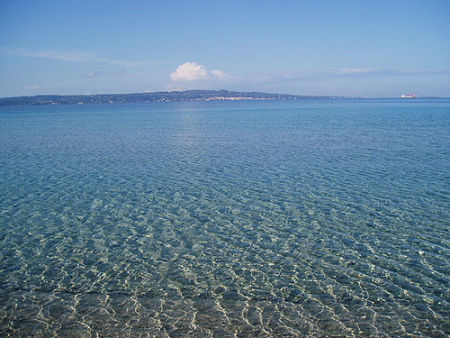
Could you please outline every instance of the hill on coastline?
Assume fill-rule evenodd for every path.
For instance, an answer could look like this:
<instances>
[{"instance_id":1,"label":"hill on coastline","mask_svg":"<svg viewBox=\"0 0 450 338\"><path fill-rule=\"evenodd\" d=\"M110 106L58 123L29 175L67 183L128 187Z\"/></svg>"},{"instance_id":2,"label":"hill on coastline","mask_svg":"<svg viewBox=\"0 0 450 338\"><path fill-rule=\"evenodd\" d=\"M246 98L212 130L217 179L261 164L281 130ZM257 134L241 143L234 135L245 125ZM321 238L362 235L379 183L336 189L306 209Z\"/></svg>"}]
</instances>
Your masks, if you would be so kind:
<instances>
[{"instance_id":1,"label":"hill on coastline","mask_svg":"<svg viewBox=\"0 0 450 338\"><path fill-rule=\"evenodd\" d=\"M145 93L115 94L77 95L44 95L32 96L10 97L0 99L0 106L17 105L41 105L64 104L91 104L114 103L149 102L197 101L230 100L290 100L320 98L331 99L341 97L327 96L311 96L267 93L259 92L243 92L223 90L189 90L185 91L168 91Z\"/></svg>"}]
</instances>

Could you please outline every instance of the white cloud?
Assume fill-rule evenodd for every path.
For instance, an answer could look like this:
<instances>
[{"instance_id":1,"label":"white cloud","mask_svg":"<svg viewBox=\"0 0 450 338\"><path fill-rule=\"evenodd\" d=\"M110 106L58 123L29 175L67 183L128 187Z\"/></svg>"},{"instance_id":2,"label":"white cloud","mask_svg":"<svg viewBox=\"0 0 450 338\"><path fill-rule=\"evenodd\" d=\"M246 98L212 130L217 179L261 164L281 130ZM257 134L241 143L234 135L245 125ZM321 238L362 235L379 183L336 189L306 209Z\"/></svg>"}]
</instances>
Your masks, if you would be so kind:
<instances>
[{"instance_id":1,"label":"white cloud","mask_svg":"<svg viewBox=\"0 0 450 338\"><path fill-rule=\"evenodd\" d=\"M90 52L71 50L43 50L41 51L31 50L24 48L19 48L1 47L0 45L0 55L11 55L58 60L69 62L86 63L86 62L95 63L100 63L130 67L155 65L161 63L166 63L165 61L161 62L127 60L110 58L106 58Z\"/></svg>"},{"instance_id":2,"label":"white cloud","mask_svg":"<svg viewBox=\"0 0 450 338\"><path fill-rule=\"evenodd\" d=\"M230 78L230 76L221 70L217 69L208 71L205 66L198 64L195 62L186 62L177 67L175 71L170 74L171 80L176 81L183 81L206 80L226 80Z\"/></svg>"},{"instance_id":3,"label":"white cloud","mask_svg":"<svg viewBox=\"0 0 450 338\"><path fill-rule=\"evenodd\" d=\"M83 77L90 78L98 77L99 75L99 73L97 72L89 72L85 74L84 73Z\"/></svg>"},{"instance_id":4,"label":"white cloud","mask_svg":"<svg viewBox=\"0 0 450 338\"><path fill-rule=\"evenodd\" d=\"M127 73L128 72L124 69L119 69L121 70L109 71L91 71L82 75L83 78L90 78L109 77L121 76Z\"/></svg>"},{"instance_id":5,"label":"white cloud","mask_svg":"<svg viewBox=\"0 0 450 338\"><path fill-rule=\"evenodd\" d=\"M78 51L60 50L45 50L47 51L28 52L24 52L23 55L27 56L52 59L67 61L72 62L88 62L96 59L91 53L82 52Z\"/></svg>"},{"instance_id":6,"label":"white cloud","mask_svg":"<svg viewBox=\"0 0 450 338\"><path fill-rule=\"evenodd\" d=\"M382 70L381 69L371 68L342 68L337 72L340 74L364 74L377 72Z\"/></svg>"},{"instance_id":7,"label":"white cloud","mask_svg":"<svg viewBox=\"0 0 450 338\"><path fill-rule=\"evenodd\" d=\"M40 86L36 85L32 85L30 86L24 86L24 90L35 90L40 89Z\"/></svg>"},{"instance_id":8,"label":"white cloud","mask_svg":"<svg viewBox=\"0 0 450 338\"><path fill-rule=\"evenodd\" d=\"M219 79L226 80L230 78L230 76L222 71L222 70L217 69L215 70L211 70L211 74L215 77Z\"/></svg>"},{"instance_id":9,"label":"white cloud","mask_svg":"<svg viewBox=\"0 0 450 338\"><path fill-rule=\"evenodd\" d=\"M264 73L256 73L243 75L239 77L233 76L233 82L260 84L266 84L273 83L280 84L290 82L302 81L306 82L311 81L327 81L335 79L369 78L380 77L392 78L396 77L399 78L417 75L441 75L450 74L450 70L442 69L438 70L404 69L363 68L335 68L337 69L302 71L291 71Z\"/></svg>"},{"instance_id":10,"label":"white cloud","mask_svg":"<svg viewBox=\"0 0 450 338\"><path fill-rule=\"evenodd\" d=\"M173 72L172 72L170 76L173 81L188 81L206 79L208 78L208 73L205 67L194 62L186 62L177 67L177 69Z\"/></svg>"}]
</instances>

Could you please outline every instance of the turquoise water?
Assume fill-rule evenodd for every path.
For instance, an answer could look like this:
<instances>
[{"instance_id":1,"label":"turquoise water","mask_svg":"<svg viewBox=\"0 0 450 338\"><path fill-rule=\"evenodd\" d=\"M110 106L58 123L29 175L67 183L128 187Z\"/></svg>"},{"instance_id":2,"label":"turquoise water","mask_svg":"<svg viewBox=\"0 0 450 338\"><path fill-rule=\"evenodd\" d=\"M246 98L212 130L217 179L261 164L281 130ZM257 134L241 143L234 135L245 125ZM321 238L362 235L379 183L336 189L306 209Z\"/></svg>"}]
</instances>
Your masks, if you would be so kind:
<instances>
[{"instance_id":1,"label":"turquoise water","mask_svg":"<svg viewBox=\"0 0 450 338\"><path fill-rule=\"evenodd\" d=\"M0 116L0 335L123 336L364 336L445 336L450 333L449 315L450 309L450 100L378 100L222 102L203 102L68 106L1 107Z\"/></svg>"}]
</instances>

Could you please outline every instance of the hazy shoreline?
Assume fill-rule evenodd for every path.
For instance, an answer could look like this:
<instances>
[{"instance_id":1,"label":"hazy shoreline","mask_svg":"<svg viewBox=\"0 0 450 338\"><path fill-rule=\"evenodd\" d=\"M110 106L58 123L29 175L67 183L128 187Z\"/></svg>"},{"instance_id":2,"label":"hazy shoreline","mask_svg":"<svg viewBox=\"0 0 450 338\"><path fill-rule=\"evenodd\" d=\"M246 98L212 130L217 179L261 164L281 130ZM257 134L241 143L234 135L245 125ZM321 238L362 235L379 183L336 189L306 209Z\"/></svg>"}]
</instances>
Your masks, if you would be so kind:
<instances>
[{"instance_id":1,"label":"hazy shoreline","mask_svg":"<svg viewBox=\"0 0 450 338\"><path fill-rule=\"evenodd\" d=\"M258 92L243 92L223 90L190 90L186 91L172 91L144 93L114 94L74 95L48 95L26 96L0 98L0 106L19 105L44 105L67 104L129 103L146 102L168 102L191 101L230 101L253 100L288 100L311 99L337 99L350 98L352 97L334 96L322 96L300 95L270 93Z\"/></svg>"}]
</instances>

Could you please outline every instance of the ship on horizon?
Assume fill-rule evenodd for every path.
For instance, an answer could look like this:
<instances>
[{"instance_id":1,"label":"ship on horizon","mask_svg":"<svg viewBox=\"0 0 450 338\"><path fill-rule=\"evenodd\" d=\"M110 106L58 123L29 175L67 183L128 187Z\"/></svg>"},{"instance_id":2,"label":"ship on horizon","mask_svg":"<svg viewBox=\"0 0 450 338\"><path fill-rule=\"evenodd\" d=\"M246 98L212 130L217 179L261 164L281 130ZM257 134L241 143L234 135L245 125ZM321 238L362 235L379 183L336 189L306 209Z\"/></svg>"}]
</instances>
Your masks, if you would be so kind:
<instances>
[{"instance_id":1,"label":"ship on horizon","mask_svg":"<svg viewBox=\"0 0 450 338\"><path fill-rule=\"evenodd\" d=\"M400 97L403 98L418 98L413 94L404 94Z\"/></svg>"}]
</instances>

